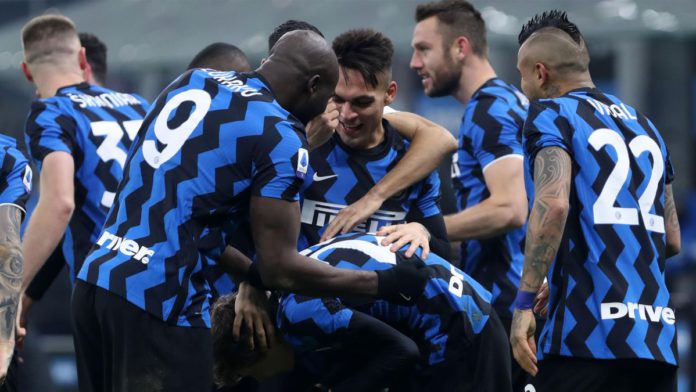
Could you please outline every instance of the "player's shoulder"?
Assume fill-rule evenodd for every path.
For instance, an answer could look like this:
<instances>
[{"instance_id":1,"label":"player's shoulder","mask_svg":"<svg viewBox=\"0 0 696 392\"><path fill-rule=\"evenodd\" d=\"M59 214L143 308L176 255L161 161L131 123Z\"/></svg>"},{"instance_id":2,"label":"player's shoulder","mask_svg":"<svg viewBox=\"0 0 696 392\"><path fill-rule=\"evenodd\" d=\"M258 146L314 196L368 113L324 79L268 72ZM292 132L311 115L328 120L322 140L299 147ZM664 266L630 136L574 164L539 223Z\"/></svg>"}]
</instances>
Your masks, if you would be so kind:
<instances>
[{"instance_id":1,"label":"player's shoulder","mask_svg":"<svg viewBox=\"0 0 696 392\"><path fill-rule=\"evenodd\" d=\"M529 102L526 96L518 89L513 85L499 78L493 78L488 81L475 93L474 98L479 101L499 101L504 102L510 105L518 105L524 107L528 106Z\"/></svg>"},{"instance_id":2,"label":"player's shoulder","mask_svg":"<svg viewBox=\"0 0 696 392\"><path fill-rule=\"evenodd\" d=\"M0 133L0 165L4 167L4 162L6 157L11 157L15 160L15 165L24 162L28 162L26 155L22 149L22 148L18 146L16 139L8 135Z\"/></svg>"},{"instance_id":3,"label":"player's shoulder","mask_svg":"<svg viewBox=\"0 0 696 392\"><path fill-rule=\"evenodd\" d=\"M397 128L392 125L386 118L383 118L382 121L385 132L385 138L390 148L398 153L403 152L408 149L410 145L410 141L401 135Z\"/></svg>"}]
</instances>

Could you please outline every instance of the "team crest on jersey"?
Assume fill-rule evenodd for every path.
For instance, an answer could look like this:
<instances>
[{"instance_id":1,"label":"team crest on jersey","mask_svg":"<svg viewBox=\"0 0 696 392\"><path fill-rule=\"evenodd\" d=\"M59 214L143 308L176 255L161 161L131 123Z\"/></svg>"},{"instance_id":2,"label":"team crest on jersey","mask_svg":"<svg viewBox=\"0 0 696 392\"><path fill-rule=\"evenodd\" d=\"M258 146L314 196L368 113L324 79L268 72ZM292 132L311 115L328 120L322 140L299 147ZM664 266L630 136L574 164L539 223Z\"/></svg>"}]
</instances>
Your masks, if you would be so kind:
<instances>
[{"instance_id":1,"label":"team crest on jersey","mask_svg":"<svg viewBox=\"0 0 696 392\"><path fill-rule=\"evenodd\" d=\"M308 169L309 163L309 157L308 150L303 148L298 149L298 158L296 170L296 176L301 179L304 179Z\"/></svg>"},{"instance_id":2,"label":"team crest on jersey","mask_svg":"<svg viewBox=\"0 0 696 392\"><path fill-rule=\"evenodd\" d=\"M31 192L32 183L32 179L33 173L31 168L28 164L25 168L25 170L22 181L24 186L27 193Z\"/></svg>"}]
</instances>

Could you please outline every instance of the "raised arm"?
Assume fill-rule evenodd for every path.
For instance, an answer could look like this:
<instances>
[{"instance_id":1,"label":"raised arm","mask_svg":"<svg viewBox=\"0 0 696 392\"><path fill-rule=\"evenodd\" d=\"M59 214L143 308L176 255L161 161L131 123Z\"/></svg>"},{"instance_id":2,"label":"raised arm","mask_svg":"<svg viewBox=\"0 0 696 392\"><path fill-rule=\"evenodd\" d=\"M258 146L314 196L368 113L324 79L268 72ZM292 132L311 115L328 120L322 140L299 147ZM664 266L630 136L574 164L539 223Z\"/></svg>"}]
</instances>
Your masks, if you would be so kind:
<instances>
[{"instance_id":1,"label":"raised arm","mask_svg":"<svg viewBox=\"0 0 696 392\"><path fill-rule=\"evenodd\" d=\"M665 207L664 211L665 219L666 245L666 257L668 258L679 253L681 249L681 236L680 227L672 190L672 184L667 184L665 188Z\"/></svg>"},{"instance_id":2,"label":"raised arm","mask_svg":"<svg viewBox=\"0 0 696 392\"><path fill-rule=\"evenodd\" d=\"M480 203L456 213L445 217L445 223L450 241L459 241L492 237L520 227L524 224L527 217L528 205L524 181L522 156L510 155L509 156L494 162L484 169L483 173L485 182L490 195Z\"/></svg>"},{"instance_id":3,"label":"raised arm","mask_svg":"<svg viewBox=\"0 0 696 392\"><path fill-rule=\"evenodd\" d=\"M572 166L570 157L566 151L559 147L548 147L540 150L534 161L534 173L535 195L526 235L525 254L524 265L511 328L510 337L514 357L523 369L535 376L537 372L536 359L536 350L534 335L536 326L532 308L532 302L541 286L549 268L556 256L563 234L568 213ZM524 302L526 306L519 306Z\"/></svg>"},{"instance_id":4,"label":"raised arm","mask_svg":"<svg viewBox=\"0 0 696 392\"><path fill-rule=\"evenodd\" d=\"M19 236L22 212L17 206L3 203L0 207L0 314L1 318L0 325L0 381L3 382L14 351L15 343L15 321L17 313L22 283L22 277L23 259Z\"/></svg>"},{"instance_id":5,"label":"raised arm","mask_svg":"<svg viewBox=\"0 0 696 392\"><path fill-rule=\"evenodd\" d=\"M444 157L456 150L456 140L446 129L416 114L404 112L392 112L384 116L403 137L412 140L407 152L397 165L388 172L369 192L356 202L341 210L325 231L322 237L322 241L329 239L340 233L344 234L353 230L355 226L377 211L384 201L415 183L421 180L436 169Z\"/></svg>"},{"instance_id":6,"label":"raised arm","mask_svg":"<svg viewBox=\"0 0 696 392\"><path fill-rule=\"evenodd\" d=\"M49 154L44 158L40 178L40 191L39 200L26 228L22 244L25 260L22 288L26 288L60 242L64 234L73 212L75 206L74 201L74 164L73 157L65 152L57 151Z\"/></svg>"}]
</instances>

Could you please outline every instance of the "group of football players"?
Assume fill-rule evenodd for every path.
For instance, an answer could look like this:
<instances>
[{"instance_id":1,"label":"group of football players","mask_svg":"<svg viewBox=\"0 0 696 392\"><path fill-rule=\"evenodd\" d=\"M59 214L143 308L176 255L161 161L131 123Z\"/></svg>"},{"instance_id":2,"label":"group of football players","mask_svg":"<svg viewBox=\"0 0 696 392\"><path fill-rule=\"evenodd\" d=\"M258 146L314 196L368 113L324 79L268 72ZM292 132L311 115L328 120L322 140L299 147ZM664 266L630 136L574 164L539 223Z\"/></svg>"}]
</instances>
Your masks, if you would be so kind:
<instances>
[{"instance_id":1,"label":"group of football players","mask_svg":"<svg viewBox=\"0 0 696 392\"><path fill-rule=\"evenodd\" d=\"M14 139L1 135L0 220L0 311L0 365L6 390L16 390L14 350L24 337L27 311L66 263L72 282L71 316L80 391L324 390L329 391L675 391L677 362L675 316L664 277L665 258L680 252L680 234L671 184L675 176L666 146L656 127L637 110L595 87L589 72L589 51L581 33L562 11L547 11L521 25L517 62L522 90L498 78L489 60L485 24L478 10L465 0L440 0L416 6L410 64L428 97L454 96L464 107L457 143L447 130L418 115L390 108L399 88L392 76L393 44L385 34L371 29L348 30L329 43L313 24L289 19L269 35L268 54L254 71L240 48L226 43L211 44L193 58L188 70L167 86L151 104L139 96L106 88L106 47L94 35L84 34L65 16L45 15L30 19L22 30L23 72L37 91L24 128L27 157ZM440 207L442 183L436 168L452 152L452 176L457 212L445 216ZM32 165L39 175L40 193L21 240L18 233L32 182ZM283 380L271 387L263 379Z\"/></svg>"}]
</instances>

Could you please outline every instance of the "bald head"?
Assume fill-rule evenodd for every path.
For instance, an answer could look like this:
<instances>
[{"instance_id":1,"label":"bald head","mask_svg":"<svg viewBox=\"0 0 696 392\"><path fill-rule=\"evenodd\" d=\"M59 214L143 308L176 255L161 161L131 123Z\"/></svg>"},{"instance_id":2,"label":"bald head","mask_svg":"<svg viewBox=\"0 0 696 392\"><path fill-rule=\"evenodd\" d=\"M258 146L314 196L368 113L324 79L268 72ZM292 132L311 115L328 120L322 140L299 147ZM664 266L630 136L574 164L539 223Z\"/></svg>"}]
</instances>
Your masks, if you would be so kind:
<instances>
[{"instance_id":1,"label":"bald head","mask_svg":"<svg viewBox=\"0 0 696 392\"><path fill-rule=\"evenodd\" d=\"M24 52L25 63L30 66L48 63L54 64L63 62L67 59L74 60L77 65L77 54L81 47L80 41L77 30L71 20L66 17L59 15L43 15L32 19L22 28L22 41Z\"/></svg>"},{"instance_id":2,"label":"bald head","mask_svg":"<svg viewBox=\"0 0 696 392\"><path fill-rule=\"evenodd\" d=\"M271 49L268 57L258 70L270 84L280 104L305 123L323 111L329 98L333 93L338 80L338 65L336 57L333 51L326 41L319 34L305 30L296 30L284 34Z\"/></svg>"}]
</instances>

